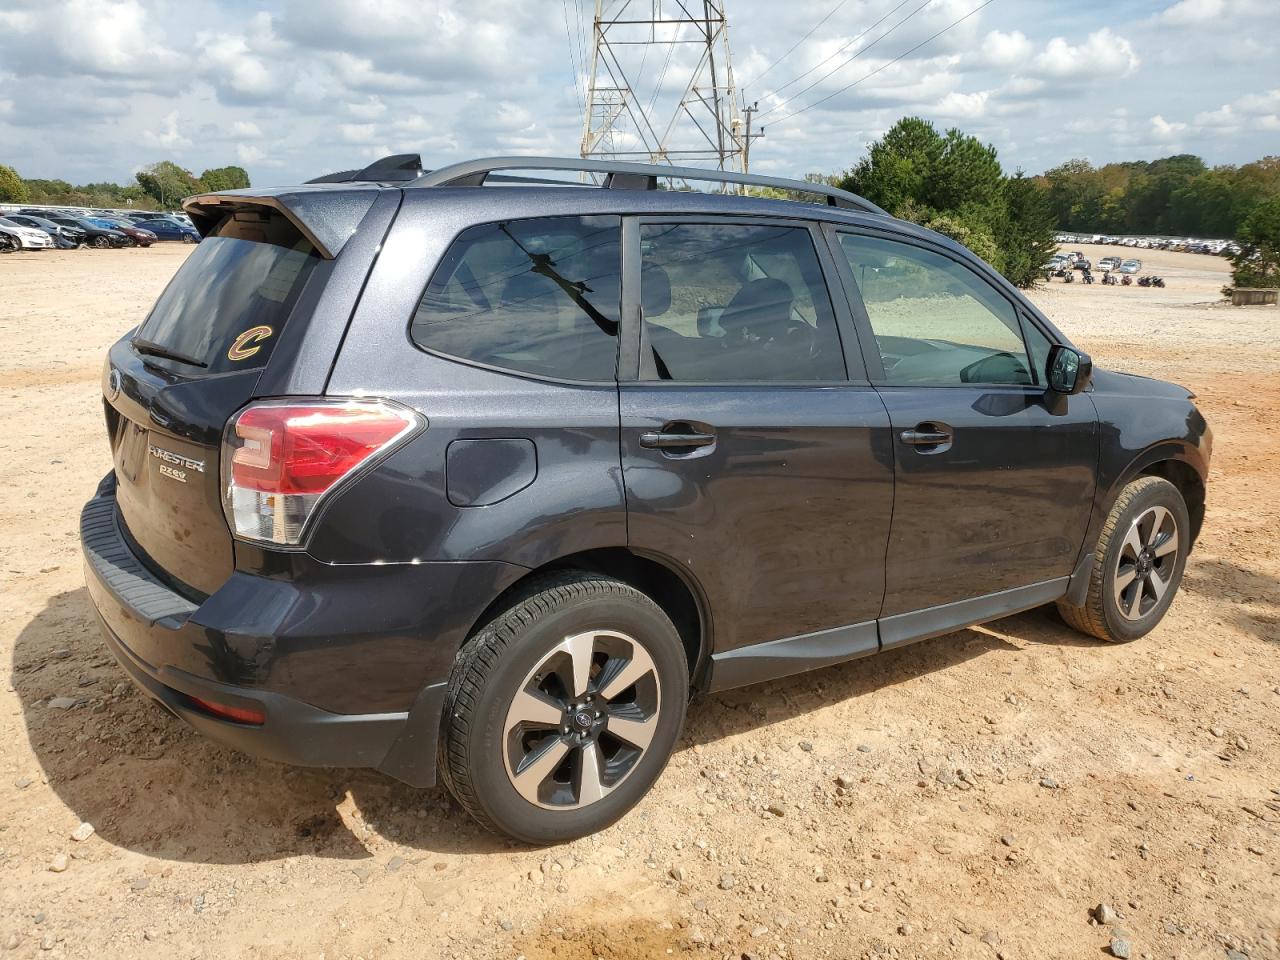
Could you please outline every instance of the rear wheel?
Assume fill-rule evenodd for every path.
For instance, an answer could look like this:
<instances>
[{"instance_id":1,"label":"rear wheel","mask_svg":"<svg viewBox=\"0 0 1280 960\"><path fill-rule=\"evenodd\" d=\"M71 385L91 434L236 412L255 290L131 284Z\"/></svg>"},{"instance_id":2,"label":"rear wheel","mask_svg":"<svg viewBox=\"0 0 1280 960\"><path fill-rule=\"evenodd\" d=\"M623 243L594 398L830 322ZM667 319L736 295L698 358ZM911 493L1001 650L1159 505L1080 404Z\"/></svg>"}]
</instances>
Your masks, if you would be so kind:
<instances>
[{"instance_id":1,"label":"rear wheel","mask_svg":"<svg viewBox=\"0 0 1280 960\"><path fill-rule=\"evenodd\" d=\"M1115 502L1095 548L1088 592L1082 607L1058 601L1058 608L1065 621L1074 628L1110 642L1125 642L1137 639L1152 630L1166 614L1180 584L1189 547L1190 518L1183 497L1174 485L1160 477L1142 477L1127 485Z\"/></svg>"},{"instance_id":2,"label":"rear wheel","mask_svg":"<svg viewBox=\"0 0 1280 960\"><path fill-rule=\"evenodd\" d=\"M185 233L182 236L182 242L186 244L192 244L195 242L195 238L191 234Z\"/></svg>"},{"instance_id":3,"label":"rear wheel","mask_svg":"<svg viewBox=\"0 0 1280 960\"><path fill-rule=\"evenodd\" d=\"M441 778L465 810L484 826L534 844L558 843L598 831L618 820L642 798L664 768L682 726L688 695L688 667L681 639L667 615L646 595L624 583L591 573L570 571L535 580L461 649L452 672L441 744Z\"/></svg>"},{"instance_id":4,"label":"rear wheel","mask_svg":"<svg viewBox=\"0 0 1280 960\"><path fill-rule=\"evenodd\" d=\"M103 249L109 248L112 244L111 238L103 235L93 237L90 241L90 243L94 248Z\"/></svg>"},{"instance_id":5,"label":"rear wheel","mask_svg":"<svg viewBox=\"0 0 1280 960\"><path fill-rule=\"evenodd\" d=\"M18 241L13 237L6 234L0 234L0 254L10 254L18 251L20 245Z\"/></svg>"}]
</instances>

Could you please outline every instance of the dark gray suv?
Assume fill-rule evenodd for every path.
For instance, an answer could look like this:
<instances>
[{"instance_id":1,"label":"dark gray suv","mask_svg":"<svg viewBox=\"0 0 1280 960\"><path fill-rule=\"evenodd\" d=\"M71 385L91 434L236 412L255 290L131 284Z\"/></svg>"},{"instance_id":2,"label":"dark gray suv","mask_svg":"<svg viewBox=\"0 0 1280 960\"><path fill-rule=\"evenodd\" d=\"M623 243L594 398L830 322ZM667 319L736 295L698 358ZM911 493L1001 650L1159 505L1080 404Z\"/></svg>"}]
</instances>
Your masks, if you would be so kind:
<instances>
[{"instance_id":1,"label":"dark gray suv","mask_svg":"<svg viewBox=\"0 0 1280 960\"><path fill-rule=\"evenodd\" d=\"M830 665L1055 601L1068 623L1107 641L1133 640L1154 628L1171 604L1202 519L1211 434L1185 388L1098 370L1021 294L962 246L827 186L702 170L532 158L479 160L422 174L415 158L398 157L305 186L199 195L184 204L203 237L140 326L111 347L102 382L114 466L82 513L87 582L112 652L141 689L202 733L255 754L296 764L373 767L416 786L442 781L483 824L535 844L597 831L625 814L657 779L679 736L689 696ZM725 184L788 190L809 201L741 196ZM696 180L718 182L718 194L683 189ZM582 171L596 182L549 182Z\"/></svg>"}]
</instances>

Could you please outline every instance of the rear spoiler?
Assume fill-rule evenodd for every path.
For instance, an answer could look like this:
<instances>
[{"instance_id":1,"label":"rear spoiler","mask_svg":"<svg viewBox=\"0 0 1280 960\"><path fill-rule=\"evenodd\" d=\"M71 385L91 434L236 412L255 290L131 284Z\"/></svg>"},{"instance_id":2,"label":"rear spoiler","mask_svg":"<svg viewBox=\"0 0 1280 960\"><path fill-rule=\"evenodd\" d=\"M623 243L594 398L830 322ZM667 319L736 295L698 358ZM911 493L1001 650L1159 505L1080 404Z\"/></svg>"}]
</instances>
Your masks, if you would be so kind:
<instances>
[{"instance_id":1,"label":"rear spoiler","mask_svg":"<svg viewBox=\"0 0 1280 960\"><path fill-rule=\"evenodd\" d=\"M262 190L247 189L197 195L183 200L183 206L203 238L208 235L226 215L239 211L266 207L277 211L288 219L327 260L335 258L373 205L379 191L376 185L333 184Z\"/></svg>"}]
</instances>

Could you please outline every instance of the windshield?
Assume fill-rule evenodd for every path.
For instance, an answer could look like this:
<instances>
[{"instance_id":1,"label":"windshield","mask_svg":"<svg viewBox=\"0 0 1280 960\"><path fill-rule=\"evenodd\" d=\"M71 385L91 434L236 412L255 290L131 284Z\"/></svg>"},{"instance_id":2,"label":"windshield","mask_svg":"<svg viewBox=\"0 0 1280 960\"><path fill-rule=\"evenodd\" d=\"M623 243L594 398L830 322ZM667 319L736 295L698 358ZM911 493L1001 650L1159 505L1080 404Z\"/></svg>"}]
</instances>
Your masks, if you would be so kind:
<instances>
[{"instance_id":1,"label":"windshield","mask_svg":"<svg viewBox=\"0 0 1280 960\"><path fill-rule=\"evenodd\" d=\"M214 373L263 366L310 274L320 260L312 245L282 216L255 213L226 218L188 257L136 334L134 342L139 351Z\"/></svg>"}]
</instances>

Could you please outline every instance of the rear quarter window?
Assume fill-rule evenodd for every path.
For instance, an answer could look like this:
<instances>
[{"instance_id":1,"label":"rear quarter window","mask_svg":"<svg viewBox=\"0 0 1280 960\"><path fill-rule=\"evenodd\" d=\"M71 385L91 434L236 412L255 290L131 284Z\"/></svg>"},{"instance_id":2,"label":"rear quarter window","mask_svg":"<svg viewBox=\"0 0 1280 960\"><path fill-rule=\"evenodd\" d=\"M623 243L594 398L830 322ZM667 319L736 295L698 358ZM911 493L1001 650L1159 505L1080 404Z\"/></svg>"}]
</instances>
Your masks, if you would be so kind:
<instances>
[{"instance_id":1,"label":"rear quarter window","mask_svg":"<svg viewBox=\"0 0 1280 960\"><path fill-rule=\"evenodd\" d=\"M209 373L264 367L309 277L322 260L313 246L284 216L263 210L229 215L196 247L165 290L135 336L135 347L162 362L179 364L187 374L193 369Z\"/></svg>"},{"instance_id":2,"label":"rear quarter window","mask_svg":"<svg viewBox=\"0 0 1280 960\"><path fill-rule=\"evenodd\" d=\"M615 378L620 307L620 218L613 216L543 218L486 224L470 228L458 236L435 271L412 319L410 337L422 348L464 360L524 373L566 380L607 381Z\"/></svg>"}]
</instances>

